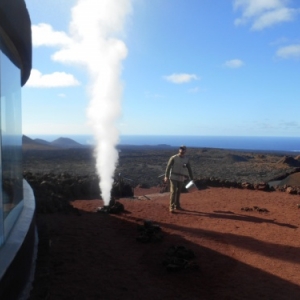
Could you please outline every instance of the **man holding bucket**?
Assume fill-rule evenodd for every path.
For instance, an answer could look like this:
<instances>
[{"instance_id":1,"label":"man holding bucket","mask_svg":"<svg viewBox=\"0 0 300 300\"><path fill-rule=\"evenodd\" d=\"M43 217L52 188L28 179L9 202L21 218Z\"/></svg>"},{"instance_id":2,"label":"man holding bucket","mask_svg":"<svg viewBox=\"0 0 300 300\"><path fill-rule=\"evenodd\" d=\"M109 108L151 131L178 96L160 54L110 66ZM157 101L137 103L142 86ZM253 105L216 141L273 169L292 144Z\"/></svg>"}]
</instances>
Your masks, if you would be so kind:
<instances>
[{"instance_id":1,"label":"man holding bucket","mask_svg":"<svg viewBox=\"0 0 300 300\"><path fill-rule=\"evenodd\" d=\"M184 181L189 175L191 181L193 180L193 176L191 167L189 159L185 156L186 150L186 146L182 145L179 149L179 153L171 157L168 162L166 169L164 181L167 182L168 179L170 179L170 205L169 209L171 213L172 212L177 209L181 209L180 202L180 196Z\"/></svg>"}]
</instances>

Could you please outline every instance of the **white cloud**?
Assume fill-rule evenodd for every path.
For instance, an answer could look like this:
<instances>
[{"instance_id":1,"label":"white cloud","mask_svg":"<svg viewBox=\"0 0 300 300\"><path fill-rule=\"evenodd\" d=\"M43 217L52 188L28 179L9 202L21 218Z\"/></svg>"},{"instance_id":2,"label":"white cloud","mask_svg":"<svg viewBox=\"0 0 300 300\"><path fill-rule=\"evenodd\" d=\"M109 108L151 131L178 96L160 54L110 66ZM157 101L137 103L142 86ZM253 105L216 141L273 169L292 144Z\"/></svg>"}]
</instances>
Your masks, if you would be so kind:
<instances>
[{"instance_id":1,"label":"white cloud","mask_svg":"<svg viewBox=\"0 0 300 300\"><path fill-rule=\"evenodd\" d=\"M80 83L72 74L68 74L64 72L55 72L51 74L44 74L44 75L39 71L35 69L33 69L32 68L30 77L26 84L27 87L47 88L62 87L67 87L80 85Z\"/></svg>"},{"instance_id":2,"label":"white cloud","mask_svg":"<svg viewBox=\"0 0 300 300\"><path fill-rule=\"evenodd\" d=\"M61 93L57 95L59 96L58 97L62 98L66 98L66 94L62 93Z\"/></svg>"},{"instance_id":3,"label":"white cloud","mask_svg":"<svg viewBox=\"0 0 300 300\"><path fill-rule=\"evenodd\" d=\"M231 59L233 60L229 60L224 63L224 66L230 68L239 68L243 66L244 64L244 62L242 60L238 59Z\"/></svg>"},{"instance_id":4,"label":"white cloud","mask_svg":"<svg viewBox=\"0 0 300 300\"><path fill-rule=\"evenodd\" d=\"M34 47L45 46L49 46L53 47L58 46L63 46L67 45L71 43L71 39L69 38L65 32L59 31L54 31L51 25L43 23L41 23L37 25L32 25L32 43Z\"/></svg>"},{"instance_id":5,"label":"white cloud","mask_svg":"<svg viewBox=\"0 0 300 300\"><path fill-rule=\"evenodd\" d=\"M278 23L293 21L297 15L300 11L299 9L290 8L287 6L289 2L288 0L233 0L233 5L235 10L242 10L242 17L235 20L235 25L242 25L246 24L250 22L252 23L251 29L256 30L261 30L267 27L270 27Z\"/></svg>"},{"instance_id":6,"label":"white cloud","mask_svg":"<svg viewBox=\"0 0 300 300\"><path fill-rule=\"evenodd\" d=\"M164 76L164 79L168 81L176 84L180 84L189 82L193 80L197 80L201 79L194 74L181 73L179 74L173 73L175 74L167 75L169 76Z\"/></svg>"},{"instance_id":7,"label":"white cloud","mask_svg":"<svg viewBox=\"0 0 300 300\"><path fill-rule=\"evenodd\" d=\"M286 58L284 59L291 58L296 58L300 57L300 44L293 44L295 45L291 45L279 48L276 53L276 55L282 58Z\"/></svg>"},{"instance_id":8,"label":"white cloud","mask_svg":"<svg viewBox=\"0 0 300 300\"><path fill-rule=\"evenodd\" d=\"M292 9L285 8L282 8L267 12L263 14L256 19L253 24L252 29L256 30L260 30L266 27L270 27L278 23L292 21L294 18L296 10Z\"/></svg>"}]
</instances>

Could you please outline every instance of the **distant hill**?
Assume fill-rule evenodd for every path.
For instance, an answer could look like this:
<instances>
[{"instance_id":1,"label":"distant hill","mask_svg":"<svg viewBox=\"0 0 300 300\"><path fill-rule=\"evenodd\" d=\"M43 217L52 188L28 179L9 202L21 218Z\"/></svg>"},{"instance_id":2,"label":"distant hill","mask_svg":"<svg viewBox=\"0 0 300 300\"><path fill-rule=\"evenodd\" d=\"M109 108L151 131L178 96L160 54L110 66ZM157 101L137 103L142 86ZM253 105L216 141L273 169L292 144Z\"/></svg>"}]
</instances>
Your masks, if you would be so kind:
<instances>
[{"instance_id":1,"label":"distant hill","mask_svg":"<svg viewBox=\"0 0 300 300\"><path fill-rule=\"evenodd\" d=\"M42 139L32 139L25 135L23 135L22 138L22 144L23 150L52 150L59 149L80 148L85 148L87 147L69 138L65 138L63 137L57 139L52 142L49 142Z\"/></svg>"},{"instance_id":2,"label":"distant hill","mask_svg":"<svg viewBox=\"0 0 300 300\"><path fill-rule=\"evenodd\" d=\"M38 139L34 139L34 142L39 143L37 144L48 145L48 146L51 145L51 142L49 142L45 140L37 138Z\"/></svg>"},{"instance_id":3,"label":"distant hill","mask_svg":"<svg viewBox=\"0 0 300 300\"><path fill-rule=\"evenodd\" d=\"M89 145L84 145L77 142L72 139L64 137L61 137L51 142L49 142L45 140L37 138L36 139L32 139L25 135L22 136L23 149L26 150L31 150L35 149L36 150L67 149L90 148L93 146ZM116 147L120 150L125 149L140 149L138 150L145 149L168 149L177 148L167 144L149 145L128 145L124 144L126 145L119 145Z\"/></svg>"},{"instance_id":4,"label":"distant hill","mask_svg":"<svg viewBox=\"0 0 300 300\"><path fill-rule=\"evenodd\" d=\"M35 144L35 141L28 137L24 135L22 137L22 144Z\"/></svg>"},{"instance_id":5,"label":"distant hill","mask_svg":"<svg viewBox=\"0 0 300 300\"><path fill-rule=\"evenodd\" d=\"M294 157L289 156L285 156L279 160L278 163L281 164L286 164L292 167L298 167L300 166L300 162L299 160L294 158Z\"/></svg>"},{"instance_id":6,"label":"distant hill","mask_svg":"<svg viewBox=\"0 0 300 300\"><path fill-rule=\"evenodd\" d=\"M23 150L49 150L54 149L56 148L49 143L47 145L47 142L42 140L41 141L37 141L30 138L25 135L23 135L22 138L22 146Z\"/></svg>"},{"instance_id":7,"label":"distant hill","mask_svg":"<svg viewBox=\"0 0 300 300\"><path fill-rule=\"evenodd\" d=\"M60 137L52 142L51 141L51 145L62 148L84 148L85 146L69 138Z\"/></svg>"}]
</instances>

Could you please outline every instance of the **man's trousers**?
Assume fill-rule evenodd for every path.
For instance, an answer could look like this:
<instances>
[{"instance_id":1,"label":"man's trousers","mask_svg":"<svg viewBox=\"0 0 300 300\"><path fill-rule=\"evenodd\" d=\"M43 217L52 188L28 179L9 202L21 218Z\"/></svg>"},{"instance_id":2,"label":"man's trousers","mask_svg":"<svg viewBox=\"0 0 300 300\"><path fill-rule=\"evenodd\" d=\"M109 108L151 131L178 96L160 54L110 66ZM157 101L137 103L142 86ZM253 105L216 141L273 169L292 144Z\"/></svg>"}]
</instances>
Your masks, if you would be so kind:
<instances>
[{"instance_id":1,"label":"man's trousers","mask_svg":"<svg viewBox=\"0 0 300 300\"><path fill-rule=\"evenodd\" d=\"M181 192L184 182L179 181L175 180L170 180L170 210L179 209L180 207L180 196Z\"/></svg>"}]
</instances>

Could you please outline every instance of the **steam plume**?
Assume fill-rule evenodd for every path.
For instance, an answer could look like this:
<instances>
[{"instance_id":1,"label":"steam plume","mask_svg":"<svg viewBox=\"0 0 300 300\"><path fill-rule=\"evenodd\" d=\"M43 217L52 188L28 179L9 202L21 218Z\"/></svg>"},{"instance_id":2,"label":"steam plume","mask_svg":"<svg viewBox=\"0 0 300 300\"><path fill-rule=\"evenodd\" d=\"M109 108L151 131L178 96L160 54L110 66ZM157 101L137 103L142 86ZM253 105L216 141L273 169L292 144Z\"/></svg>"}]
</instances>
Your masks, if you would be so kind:
<instances>
[{"instance_id":1,"label":"steam plume","mask_svg":"<svg viewBox=\"0 0 300 300\"><path fill-rule=\"evenodd\" d=\"M122 69L122 60L127 56L127 50L126 46L117 36L121 34L127 17L131 12L131 0L79 0L76 5L72 10L72 20L70 26L70 30L71 40L59 51L54 54L52 58L57 61L68 63L76 63L82 65L87 68L90 78L89 90L90 102L87 111L88 116L91 127L94 133L96 144L95 150L97 171L100 178L100 188L104 202L107 206L110 200L110 194L113 182L113 176L118 159L118 153L115 147L119 139L119 134L116 128L116 122L121 112L121 105L122 85L120 81L120 76Z\"/></svg>"}]
</instances>

